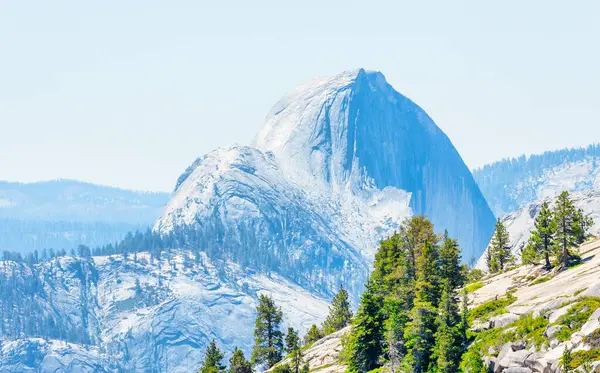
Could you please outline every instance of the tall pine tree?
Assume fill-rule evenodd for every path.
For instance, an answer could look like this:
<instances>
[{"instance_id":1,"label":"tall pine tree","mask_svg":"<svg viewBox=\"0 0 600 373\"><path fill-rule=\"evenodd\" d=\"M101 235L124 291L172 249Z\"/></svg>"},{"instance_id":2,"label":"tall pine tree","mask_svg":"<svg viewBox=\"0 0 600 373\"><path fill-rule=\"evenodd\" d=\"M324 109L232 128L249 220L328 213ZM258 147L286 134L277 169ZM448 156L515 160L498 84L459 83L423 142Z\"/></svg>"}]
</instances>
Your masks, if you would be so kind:
<instances>
[{"instance_id":1,"label":"tall pine tree","mask_svg":"<svg viewBox=\"0 0 600 373\"><path fill-rule=\"evenodd\" d=\"M489 250L491 250L491 267L489 268L492 273L496 273L505 269L506 265L512 261L511 249L509 235L504 225L499 218L496 225L494 234L491 241Z\"/></svg>"},{"instance_id":2,"label":"tall pine tree","mask_svg":"<svg viewBox=\"0 0 600 373\"><path fill-rule=\"evenodd\" d=\"M280 329L283 315L281 309L277 307L273 299L265 295L260 295L258 307L256 307L257 315L255 323L254 338L254 345L251 362L255 365L262 365L269 369L282 359L283 347L283 334Z\"/></svg>"},{"instance_id":3,"label":"tall pine tree","mask_svg":"<svg viewBox=\"0 0 600 373\"><path fill-rule=\"evenodd\" d=\"M347 291L340 285L338 293L335 295L329 308L329 313L323 324L323 329L325 334L330 334L345 327L350 323L352 316L352 312L350 308L349 295Z\"/></svg>"},{"instance_id":4,"label":"tall pine tree","mask_svg":"<svg viewBox=\"0 0 600 373\"><path fill-rule=\"evenodd\" d=\"M252 373L251 362L247 361L242 350L241 351L236 345L229 361L229 368L228 373Z\"/></svg>"},{"instance_id":5,"label":"tall pine tree","mask_svg":"<svg viewBox=\"0 0 600 373\"><path fill-rule=\"evenodd\" d=\"M558 258L558 262L566 267L573 256L569 249L577 245L576 230L575 224L577 211L567 191L563 191L558 197L554 207L554 218L556 226L556 240L559 247Z\"/></svg>"},{"instance_id":6,"label":"tall pine tree","mask_svg":"<svg viewBox=\"0 0 600 373\"><path fill-rule=\"evenodd\" d=\"M300 373L303 363L303 356L302 352L300 348L300 340L298 332L293 328L289 327L285 338L286 348L287 355L290 361L290 367L293 373Z\"/></svg>"},{"instance_id":7,"label":"tall pine tree","mask_svg":"<svg viewBox=\"0 0 600 373\"><path fill-rule=\"evenodd\" d=\"M376 290L373 283L369 280L365 291L361 297L360 305L352 324L352 331L349 336L347 348L350 356L348 366L350 372L355 373L365 373L381 366L381 357L384 350L384 344L385 318L383 312L383 298Z\"/></svg>"},{"instance_id":8,"label":"tall pine tree","mask_svg":"<svg viewBox=\"0 0 600 373\"><path fill-rule=\"evenodd\" d=\"M534 230L532 232L528 244L524 250L523 255L523 262L527 264L529 263L533 263L540 257L544 258L546 268L551 268L550 256L554 253L555 245L556 223L551 211L547 202L543 202L541 209L535 220Z\"/></svg>"},{"instance_id":9,"label":"tall pine tree","mask_svg":"<svg viewBox=\"0 0 600 373\"><path fill-rule=\"evenodd\" d=\"M198 373L220 373L224 372L226 367L222 364L222 360L224 356L222 352L218 348L216 345L216 340L212 339L207 347L204 359Z\"/></svg>"}]
</instances>

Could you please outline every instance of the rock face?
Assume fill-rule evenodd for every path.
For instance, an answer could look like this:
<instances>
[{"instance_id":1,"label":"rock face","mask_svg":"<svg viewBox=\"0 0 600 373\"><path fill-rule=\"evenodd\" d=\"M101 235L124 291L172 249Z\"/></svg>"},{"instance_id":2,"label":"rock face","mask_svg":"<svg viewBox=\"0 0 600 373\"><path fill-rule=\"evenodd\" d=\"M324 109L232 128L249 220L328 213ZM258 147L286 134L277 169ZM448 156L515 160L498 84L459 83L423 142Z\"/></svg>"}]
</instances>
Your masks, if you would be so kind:
<instances>
[{"instance_id":1,"label":"rock face","mask_svg":"<svg viewBox=\"0 0 600 373\"><path fill-rule=\"evenodd\" d=\"M569 348L574 352L581 350L587 350L591 347L585 343L585 338L600 327L600 308L592 309L583 308L590 314L584 324L575 324L564 325L561 319L578 302L595 296L600 283L600 239L579 248L584 261L582 265L557 273L546 273L551 279L537 284L532 280L539 277L541 266L523 266L483 280L484 286L470 294L471 306L474 307L505 293L510 290L517 301L507 307L507 313L493 318L487 323L479 322L477 326L478 331L491 328L504 328L505 333L515 327L511 324L524 315L530 314L534 317L543 317L548 321L542 332L546 343L541 346L534 346L531 341L515 340L496 348L490 348L486 360L494 372L518 372L554 373L560 371L559 360L565 348ZM570 329L570 337L567 341L557 339L557 333L564 328ZM497 350L499 355L494 356Z\"/></svg>"},{"instance_id":2,"label":"rock face","mask_svg":"<svg viewBox=\"0 0 600 373\"><path fill-rule=\"evenodd\" d=\"M232 147L221 149L200 158L180 177L171 200L155 226L156 231L167 233L180 226L199 226L208 244L217 244L229 251L254 249L266 257L286 258L286 272L303 274L294 281L311 286L317 277L320 282L317 290L329 294L342 281L358 296L379 240L388 235L407 217L413 214L426 214L440 230L447 229L451 236L459 238L464 258L478 257L485 247L493 230L494 217L470 173L450 141L421 108L394 90L380 73L359 69L329 78L317 79L301 86L286 95L274 106L251 147ZM322 274L323 264L330 267ZM315 264L314 253L320 256Z\"/></svg>"},{"instance_id":3,"label":"rock face","mask_svg":"<svg viewBox=\"0 0 600 373\"><path fill-rule=\"evenodd\" d=\"M203 355L205 346L213 337L225 351L230 352L236 344L248 354L251 348L256 301L259 294L269 294L283 309L286 324L302 331L324 319L328 309L328 302L276 275L269 276L244 270L232 263L214 263L203 255L196 260L188 251L174 251L154 260L147 252L125 258L120 255L83 258L62 257L33 266L6 261L0 263L0 274L7 284L19 284L16 293L23 294L23 300L8 296L4 286L0 306L3 332L42 337L0 339L0 372L196 372ZM18 308L19 312L5 311L9 301Z\"/></svg>"},{"instance_id":4,"label":"rock face","mask_svg":"<svg viewBox=\"0 0 600 373\"><path fill-rule=\"evenodd\" d=\"M518 263L520 263L521 253L522 249L526 246L532 231L534 228L535 218L540 210L543 202L546 201L551 205L555 202L557 197L554 192L554 197L536 201L527 205L515 212L506 215L501 219L506 227L509 234L511 249L513 255ZM600 188L598 189L591 189L580 192L575 192L570 195L573 200L576 207L581 209L593 219L595 225L589 230L593 235L600 236ZM486 269L485 256L485 252L480 257L477 263L476 267L480 269Z\"/></svg>"}]
</instances>

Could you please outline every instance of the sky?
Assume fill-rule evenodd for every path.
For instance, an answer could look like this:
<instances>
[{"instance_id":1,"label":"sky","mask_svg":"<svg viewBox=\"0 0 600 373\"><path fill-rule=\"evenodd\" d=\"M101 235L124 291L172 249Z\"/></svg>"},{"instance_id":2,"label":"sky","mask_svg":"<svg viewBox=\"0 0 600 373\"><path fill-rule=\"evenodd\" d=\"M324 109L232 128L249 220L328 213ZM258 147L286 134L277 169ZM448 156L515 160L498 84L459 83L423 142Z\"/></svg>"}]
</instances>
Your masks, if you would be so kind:
<instances>
[{"instance_id":1,"label":"sky","mask_svg":"<svg viewBox=\"0 0 600 373\"><path fill-rule=\"evenodd\" d=\"M287 91L309 79L360 67L383 72L389 83L423 108L450 138L470 168L502 158L600 142L600 21L600 3L593 1L415 1L241 1L41 1L0 1L0 180L29 181L68 178L138 190L171 191L177 178L196 157L230 143L250 144L272 105Z\"/></svg>"}]
</instances>

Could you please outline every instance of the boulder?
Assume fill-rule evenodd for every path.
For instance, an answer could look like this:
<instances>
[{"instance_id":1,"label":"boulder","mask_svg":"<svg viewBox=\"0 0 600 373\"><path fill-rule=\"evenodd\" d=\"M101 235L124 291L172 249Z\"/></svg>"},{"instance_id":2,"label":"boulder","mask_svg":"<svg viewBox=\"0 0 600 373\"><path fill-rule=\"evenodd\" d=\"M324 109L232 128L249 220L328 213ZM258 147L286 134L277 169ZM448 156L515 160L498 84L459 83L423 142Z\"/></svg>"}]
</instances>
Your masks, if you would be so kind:
<instances>
[{"instance_id":1,"label":"boulder","mask_svg":"<svg viewBox=\"0 0 600 373\"><path fill-rule=\"evenodd\" d=\"M508 313L492 318L490 322L491 327L504 327L518 320L519 316L515 314L512 313Z\"/></svg>"},{"instance_id":2,"label":"boulder","mask_svg":"<svg viewBox=\"0 0 600 373\"><path fill-rule=\"evenodd\" d=\"M592 285L581 294L583 296L591 296L600 297L600 282L599 282Z\"/></svg>"},{"instance_id":3,"label":"boulder","mask_svg":"<svg viewBox=\"0 0 600 373\"><path fill-rule=\"evenodd\" d=\"M498 358L498 366L502 368L502 369L512 367L524 367L527 359L532 353L526 350L513 351L512 348L501 358L502 359Z\"/></svg>"},{"instance_id":4,"label":"boulder","mask_svg":"<svg viewBox=\"0 0 600 373\"><path fill-rule=\"evenodd\" d=\"M551 364L544 357L544 353L533 353L527 357L524 365L529 368L534 372L539 373L551 373Z\"/></svg>"},{"instance_id":5,"label":"boulder","mask_svg":"<svg viewBox=\"0 0 600 373\"><path fill-rule=\"evenodd\" d=\"M470 329L475 332L479 332L490 329L492 327L490 321L486 321L484 322L478 322L473 324Z\"/></svg>"},{"instance_id":6,"label":"boulder","mask_svg":"<svg viewBox=\"0 0 600 373\"><path fill-rule=\"evenodd\" d=\"M600 307L593 312L593 313L588 320L582 327L581 329L581 333L585 336L590 334L595 330L599 328L600 328Z\"/></svg>"}]
</instances>

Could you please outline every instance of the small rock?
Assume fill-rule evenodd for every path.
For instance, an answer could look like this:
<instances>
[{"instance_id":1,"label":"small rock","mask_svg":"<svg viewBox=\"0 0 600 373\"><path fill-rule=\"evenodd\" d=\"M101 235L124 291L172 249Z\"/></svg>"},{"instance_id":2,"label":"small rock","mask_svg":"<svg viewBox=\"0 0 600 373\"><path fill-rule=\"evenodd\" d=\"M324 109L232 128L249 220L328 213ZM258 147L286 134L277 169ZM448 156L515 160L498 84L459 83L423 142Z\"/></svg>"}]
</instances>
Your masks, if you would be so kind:
<instances>
[{"instance_id":1,"label":"small rock","mask_svg":"<svg viewBox=\"0 0 600 373\"><path fill-rule=\"evenodd\" d=\"M526 348L527 342L525 341L519 341L512 343L512 347L511 345L513 351L518 351L522 350Z\"/></svg>"},{"instance_id":2,"label":"small rock","mask_svg":"<svg viewBox=\"0 0 600 373\"><path fill-rule=\"evenodd\" d=\"M559 325L551 325L549 326L548 326L544 333L549 339L552 339L556 333L557 332L563 327Z\"/></svg>"}]
</instances>

